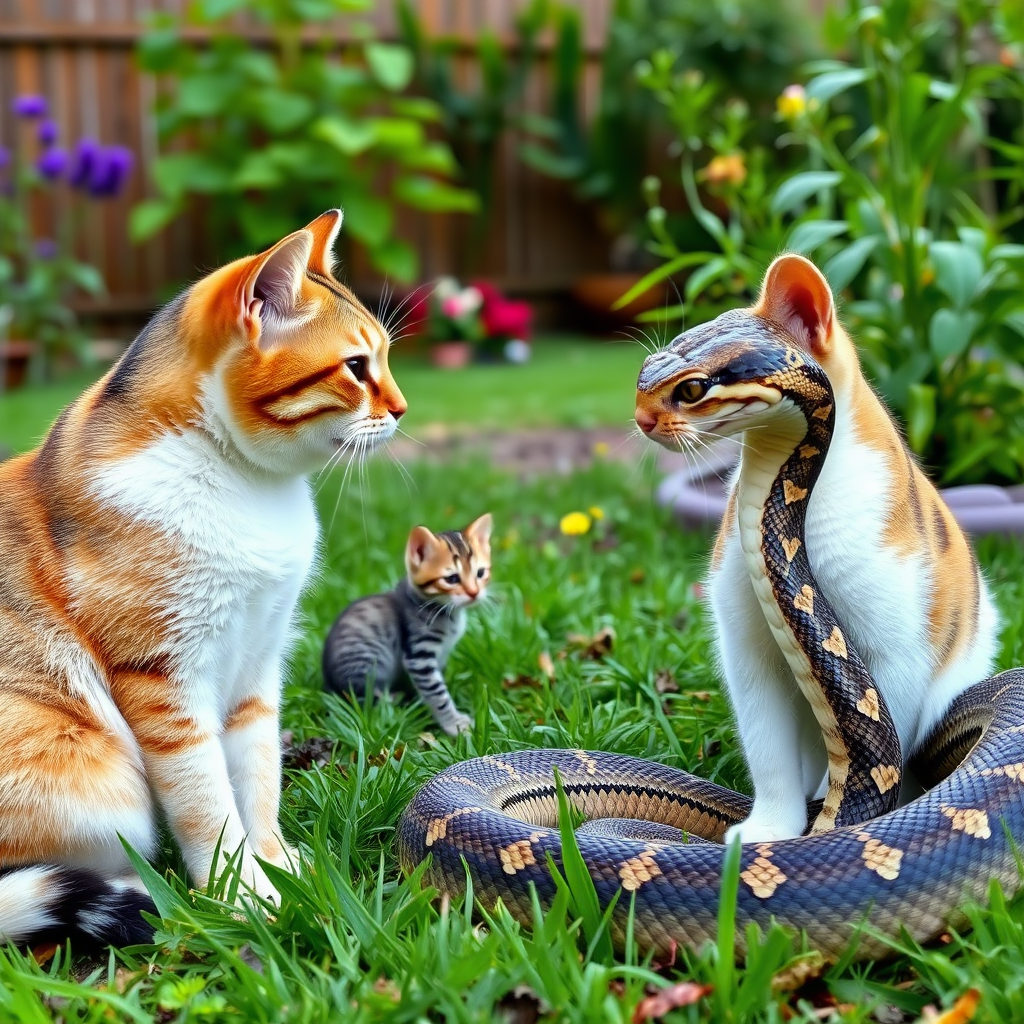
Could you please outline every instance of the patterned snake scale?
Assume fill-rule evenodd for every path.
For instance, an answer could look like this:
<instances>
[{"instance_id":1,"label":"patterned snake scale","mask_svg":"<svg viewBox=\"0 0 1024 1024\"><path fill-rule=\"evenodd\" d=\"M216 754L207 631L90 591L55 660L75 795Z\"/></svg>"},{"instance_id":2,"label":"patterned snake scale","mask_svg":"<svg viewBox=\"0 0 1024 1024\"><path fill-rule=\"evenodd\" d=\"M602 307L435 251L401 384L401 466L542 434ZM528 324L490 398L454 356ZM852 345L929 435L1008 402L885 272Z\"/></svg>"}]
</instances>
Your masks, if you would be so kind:
<instances>
[{"instance_id":1,"label":"patterned snake scale","mask_svg":"<svg viewBox=\"0 0 1024 1024\"><path fill-rule=\"evenodd\" d=\"M1010 670L976 685L957 698L908 766L928 791L905 806L896 807L903 762L885 702L814 581L803 540L804 509L828 450L835 417L831 386L822 368L786 343L780 330L766 319L726 315L682 335L672 346L700 366L701 348L714 349L719 368L711 381L737 389L748 383L780 392L802 414L806 429L773 481L761 519L761 548L775 603L807 662L814 693L803 687L824 732L831 784L824 802L808 807L814 827L798 839L743 845L737 909L738 952L742 953L746 924L776 922L800 932L828 959L838 958L858 931L857 959L880 958L893 953L884 938L904 930L922 942L964 921L958 908L967 899L983 899L993 877L1011 894L1022 885L1013 848L1024 845L1024 669ZM468 870L476 897L489 906L500 900L524 924L532 923L531 883L545 907L556 895L546 856L562 865L553 769L557 766L568 798L589 820L577 830L578 845L604 906L621 890L635 902L634 934L642 947L666 953L676 944L698 946L715 938L726 829L749 814L751 799L675 768L620 755L578 750L526 750L458 763L427 782L404 812L398 828L399 861L408 873L429 856L425 880L446 894L463 894ZM613 935L621 943L630 900L619 898L613 917ZM639 387L659 373L656 354L643 365Z\"/></svg>"}]
</instances>

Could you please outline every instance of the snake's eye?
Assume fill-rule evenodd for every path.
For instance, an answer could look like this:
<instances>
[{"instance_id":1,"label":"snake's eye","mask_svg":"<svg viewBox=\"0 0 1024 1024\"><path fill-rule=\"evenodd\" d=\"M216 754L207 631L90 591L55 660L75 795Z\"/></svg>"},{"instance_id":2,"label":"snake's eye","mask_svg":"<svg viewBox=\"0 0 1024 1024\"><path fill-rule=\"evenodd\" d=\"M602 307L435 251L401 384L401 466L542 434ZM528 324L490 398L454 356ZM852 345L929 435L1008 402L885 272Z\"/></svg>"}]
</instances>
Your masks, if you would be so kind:
<instances>
[{"instance_id":1,"label":"snake's eye","mask_svg":"<svg viewBox=\"0 0 1024 1024\"><path fill-rule=\"evenodd\" d=\"M683 403L692 404L700 400L707 393L709 386L709 380L701 378L692 378L679 383L674 389L671 397L674 404Z\"/></svg>"}]
</instances>

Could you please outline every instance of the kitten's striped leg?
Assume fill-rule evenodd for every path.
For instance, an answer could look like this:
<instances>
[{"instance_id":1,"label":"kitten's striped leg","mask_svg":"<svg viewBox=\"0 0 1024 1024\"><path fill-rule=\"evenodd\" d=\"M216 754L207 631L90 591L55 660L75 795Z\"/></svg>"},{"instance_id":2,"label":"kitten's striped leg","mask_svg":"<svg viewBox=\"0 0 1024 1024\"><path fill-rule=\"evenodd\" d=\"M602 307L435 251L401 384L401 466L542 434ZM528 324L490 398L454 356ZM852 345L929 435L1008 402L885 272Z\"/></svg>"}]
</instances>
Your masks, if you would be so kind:
<instances>
[{"instance_id":1,"label":"kitten's striped leg","mask_svg":"<svg viewBox=\"0 0 1024 1024\"><path fill-rule=\"evenodd\" d=\"M408 676L420 697L428 706L441 727L447 734L454 735L471 729L473 725L472 718L458 710L453 701L442 674L437 668L435 658L418 657L414 655L406 658L404 664Z\"/></svg>"}]
</instances>

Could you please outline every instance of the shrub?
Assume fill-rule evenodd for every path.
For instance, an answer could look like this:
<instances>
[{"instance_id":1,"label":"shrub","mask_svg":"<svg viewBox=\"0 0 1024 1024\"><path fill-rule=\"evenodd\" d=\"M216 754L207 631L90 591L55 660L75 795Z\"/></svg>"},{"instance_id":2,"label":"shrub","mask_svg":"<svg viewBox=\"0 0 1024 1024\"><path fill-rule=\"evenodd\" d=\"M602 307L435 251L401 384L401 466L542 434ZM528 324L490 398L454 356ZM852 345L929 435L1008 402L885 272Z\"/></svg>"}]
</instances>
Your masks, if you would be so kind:
<instances>
[{"instance_id":1,"label":"shrub","mask_svg":"<svg viewBox=\"0 0 1024 1024\"><path fill-rule=\"evenodd\" d=\"M331 206L344 205L347 235L364 244L376 269L404 281L415 277L419 266L414 248L395 236L395 207L400 204L426 211L473 211L479 202L473 193L450 183L458 168L447 144L429 138L428 127L440 118L440 109L426 98L403 95L413 73L413 57L406 47L374 40L368 27L351 18L344 23L347 42L339 43L336 16L372 8L372 0L196 0L186 23L164 14L155 18L139 49L142 67L160 77L156 122L164 151L153 170L158 196L135 209L131 225L136 239L151 236L181 214L192 194L212 197L207 212L214 237L229 248L224 258L263 247ZM268 33L270 45L257 48L229 18L243 8ZM185 30L208 32L208 45L196 46Z\"/></svg>"},{"instance_id":2,"label":"shrub","mask_svg":"<svg viewBox=\"0 0 1024 1024\"><path fill-rule=\"evenodd\" d=\"M670 110L683 146L680 177L690 206L716 251L684 251L673 237L654 182L648 188L654 249L666 261L648 280L698 266L685 285L684 300L673 312L680 317L705 317L752 296L769 259L784 248L805 253L820 261L835 291L846 297L843 309L865 351L866 364L884 396L905 422L910 447L947 483L1024 481L1024 246L1013 243L1007 231L1024 216L1019 190L1020 169L1000 158L1018 153L1013 144L992 137L986 120L995 100L1014 107L1019 125L1024 94L1015 63L1024 31L998 8L963 0L955 5L897 0L870 7L852 0L845 14L831 16L830 36L850 44L850 59L820 61L806 68L807 85L787 88L779 97L777 118L783 128L775 152L747 142L751 125L741 104L719 102L714 85L675 67L669 55L661 52L639 68L641 79ZM1010 182L998 195L1004 211L995 216L991 180ZM711 156L701 172L696 159Z\"/></svg>"}]
</instances>

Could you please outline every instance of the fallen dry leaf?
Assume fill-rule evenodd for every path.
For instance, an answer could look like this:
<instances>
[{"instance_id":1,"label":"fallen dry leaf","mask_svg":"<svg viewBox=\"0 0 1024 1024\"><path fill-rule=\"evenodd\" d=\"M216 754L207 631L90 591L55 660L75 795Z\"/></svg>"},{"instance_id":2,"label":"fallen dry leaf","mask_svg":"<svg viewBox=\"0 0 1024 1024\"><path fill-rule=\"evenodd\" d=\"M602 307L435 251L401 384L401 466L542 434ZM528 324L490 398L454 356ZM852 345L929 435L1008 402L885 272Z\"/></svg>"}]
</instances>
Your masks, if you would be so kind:
<instances>
[{"instance_id":1,"label":"fallen dry leaf","mask_svg":"<svg viewBox=\"0 0 1024 1024\"><path fill-rule=\"evenodd\" d=\"M632 584L636 585L643 583L646 578L646 571L640 567L636 567L630 572L629 579Z\"/></svg>"},{"instance_id":2,"label":"fallen dry leaf","mask_svg":"<svg viewBox=\"0 0 1024 1024\"><path fill-rule=\"evenodd\" d=\"M426 731L418 735L418 740L421 745L429 749L437 748L438 742L436 737L432 732Z\"/></svg>"},{"instance_id":3,"label":"fallen dry leaf","mask_svg":"<svg viewBox=\"0 0 1024 1024\"><path fill-rule=\"evenodd\" d=\"M687 691L686 696L690 697L693 700L705 702L709 701L711 699L712 695L710 691L702 690L697 691Z\"/></svg>"},{"instance_id":4,"label":"fallen dry leaf","mask_svg":"<svg viewBox=\"0 0 1024 1024\"><path fill-rule=\"evenodd\" d=\"M682 982L661 990L654 994L647 996L638 1003L632 1018L633 1024L642 1024L646 1021L662 1017L674 1009L694 1004L711 992L713 988L690 982Z\"/></svg>"},{"instance_id":5,"label":"fallen dry leaf","mask_svg":"<svg viewBox=\"0 0 1024 1024\"><path fill-rule=\"evenodd\" d=\"M502 681L502 687L506 689L529 688L538 689L542 688L542 682L536 678L526 674L521 673L513 677L509 676L504 677Z\"/></svg>"},{"instance_id":6,"label":"fallen dry leaf","mask_svg":"<svg viewBox=\"0 0 1024 1024\"><path fill-rule=\"evenodd\" d=\"M383 996L389 1000L396 1003L401 1000L401 989L394 980L382 975L375 980L373 986L373 991L379 995Z\"/></svg>"},{"instance_id":7,"label":"fallen dry leaf","mask_svg":"<svg viewBox=\"0 0 1024 1024\"><path fill-rule=\"evenodd\" d=\"M615 632L611 627L605 626L592 637L574 633L567 635L567 640L570 650L577 649L582 657L593 660L601 660L612 651L615 640Z\"/></svg>"},{"instance_id":8,"label":"fallen dry leaf","mask_svg":"<svg viewBox=\"0 0 1024 1024\"><path fill-rule=\"evenodd\" d=\"M679 692L679 686L673 674L668 670L659 670L656 675L654 683L656 692L660 694Z\"/></svg>"},{"instance_id":9,"label":"fallen dry leaf","mask_svg":"<svg viewBox=\"0 0 1024 1024\"><path fill-rule=\"evenodd\" d=\"M541 671L549 680L553 680L555 675L554 665L550 654L546 651L542 651L538 658L538 664Z\"/></svg>"},{"instance_id":10,"label":"fallen dry leaf","mask_svg":"<svg viewBox=\"0 0 1024 1024\"><path fill-rule=\"evenodd\" d=\"M980 1001L981 994L978 989L970 988L954 1003L951 1008L940 1014L926 1008L918 1024L967 1024L974 1016Z\"/></svg>"},{"instance_id":11,"label":"fallen dry leaf","mask_svg":"<svg viewBox=\"0 0 1024 1024\"><path fill-rule=\"evenodd\" d=\"M285 768L307 770L315 765L322 767L330 764L335 748L335 740L325 737L311 737L298 743L293 743L293 733L289 730L282 734L282 760Z\"/></svg>"}]
</instances>

